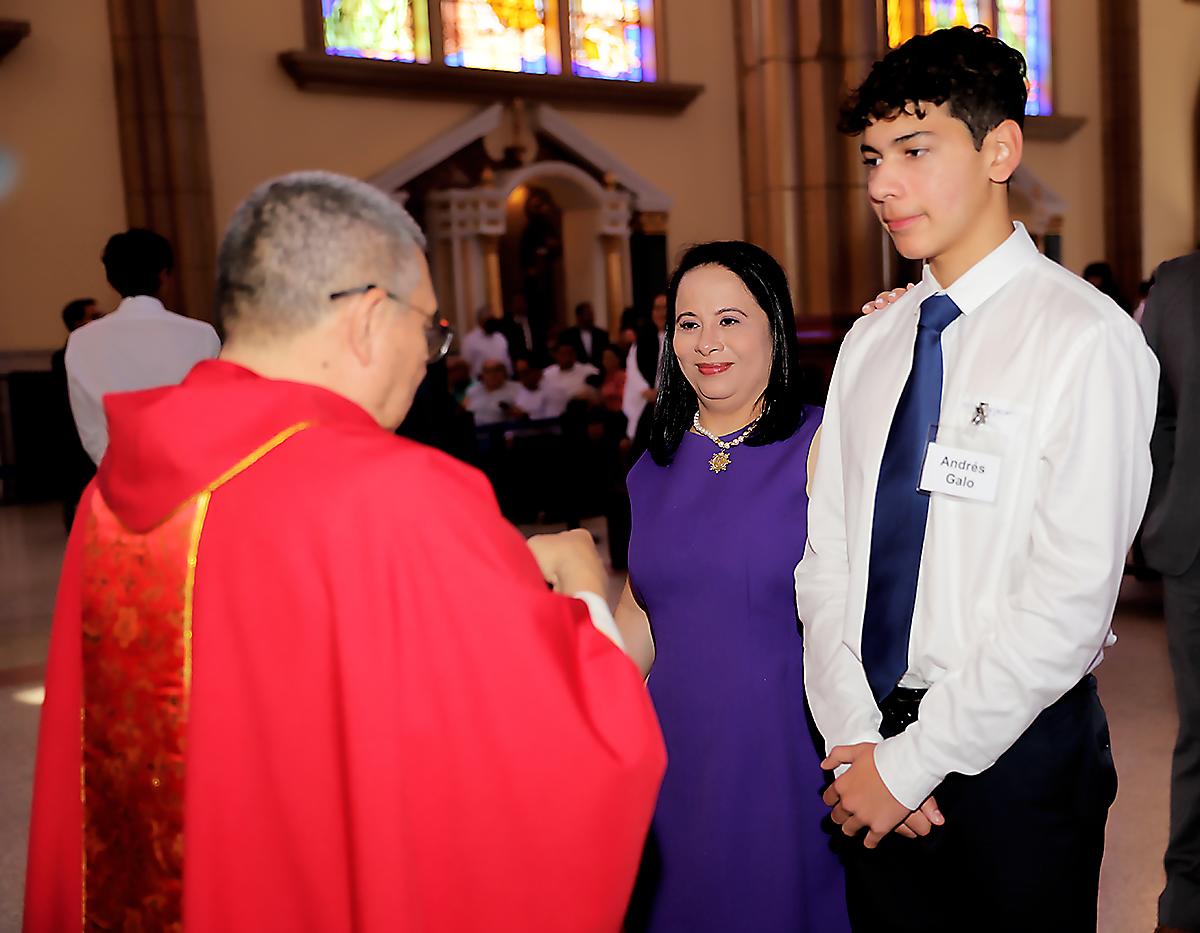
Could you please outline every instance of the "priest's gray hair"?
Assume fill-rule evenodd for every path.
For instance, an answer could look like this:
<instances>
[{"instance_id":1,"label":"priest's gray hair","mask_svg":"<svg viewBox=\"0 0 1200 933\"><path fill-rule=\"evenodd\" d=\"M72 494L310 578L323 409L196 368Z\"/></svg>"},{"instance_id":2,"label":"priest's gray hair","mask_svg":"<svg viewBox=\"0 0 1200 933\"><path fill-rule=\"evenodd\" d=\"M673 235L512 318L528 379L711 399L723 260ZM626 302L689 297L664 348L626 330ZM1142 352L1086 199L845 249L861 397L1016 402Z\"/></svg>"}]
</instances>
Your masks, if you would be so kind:
<instances>
[{"instance_id":1,"label":"priest's gray hair","mask_svg":"<svg viewBox=\"0 0 1200 933\"><path fill-rule=\"evenodd\" d=\"M307 329L333 308L329 294L373 283L404 297L416 286L425 238L417 224L403 207L379 189L359 180L326 172L299 172L270 180L253 192L237 209L224 234L217 257L215 321L224 338L241 333L276 337Z\"/></svg>"}]
</instances>

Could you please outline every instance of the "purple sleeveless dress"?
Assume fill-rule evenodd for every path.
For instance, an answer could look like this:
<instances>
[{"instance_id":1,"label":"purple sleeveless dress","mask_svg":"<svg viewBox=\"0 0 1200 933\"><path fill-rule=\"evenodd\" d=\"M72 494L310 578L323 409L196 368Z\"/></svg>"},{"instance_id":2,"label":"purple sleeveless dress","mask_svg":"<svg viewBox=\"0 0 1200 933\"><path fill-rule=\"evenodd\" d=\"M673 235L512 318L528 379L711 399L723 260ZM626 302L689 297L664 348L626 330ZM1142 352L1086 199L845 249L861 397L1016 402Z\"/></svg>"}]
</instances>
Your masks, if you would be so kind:
<instances>
[{"instance_id":1,"label":"purple sleeveless dress","mask_svg":"<svg viewBox=\"0 0 1200 933\"><path fill-rule=\"evenodd\" d=\"M816 736L805 709L801 641L795 607L793 572L806 544L806 461L822 410L808 406L804 420L791 438L761 447L740 446L730 451L731 462L725 473L711 473L708 462L717 449L710 439L687 432L672 465L663 469L644 454L628 476L633 523L629 559L631 585L648 612L656 645L656 658L648 683L667 744L668 764L626 928L667 933L750 931L757 933L842 933L849 930L842 868L831 847Z\"/></svg>"}]
</instances>

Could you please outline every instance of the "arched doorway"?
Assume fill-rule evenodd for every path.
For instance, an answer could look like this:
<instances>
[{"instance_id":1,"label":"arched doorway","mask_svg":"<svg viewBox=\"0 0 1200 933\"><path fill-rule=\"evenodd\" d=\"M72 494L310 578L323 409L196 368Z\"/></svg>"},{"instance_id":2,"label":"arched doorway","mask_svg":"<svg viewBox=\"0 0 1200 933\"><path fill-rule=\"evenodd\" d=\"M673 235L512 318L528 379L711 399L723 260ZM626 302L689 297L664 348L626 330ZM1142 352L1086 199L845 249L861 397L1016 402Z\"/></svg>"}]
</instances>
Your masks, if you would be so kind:
<instances>
[{"instance_id":1,"label":"arched doorway","mask_svg":"<svg viewBox=\"0 0 1200 933\"><path fill-rule=\"evenodd\" d=\"M629 268L629 196L624 192L600 185L592 175L569 163L548 161L535 163L499 176L495 182L506 203L506 229L500 241L501 290L507 305L517 293L523 295L532 325L545 336L574 323L573 308L583 301L593 304L600 327L618 316L630 293Z\"/></svg>"},{"instance_id":2,"label":"arched doorway","mask_svg":"<svg viewBox=\"0 0 1200 933\"><path fill-rule=\"evenodd\" d=\"M499 244L502 302L504 309L513 309L520 303L529 320L535 346L545 347L550 335L562 326L566 304L562 208L548 190L539 186L522 184L508 194L506 201L506 229Z\"/></svg>"},{"instance_id":3,"label":"arched doorway","mask_svg":"<svg viewBox=\"0 0 1200 933\"><path fill-rule=\"evenodd\" d=\"M499 315L513 290L503 279L501 248L510 231L508 199L521 187L542 189L561 213L561 282L554 297L552 319L564 324L579 301L592 302L598 323L614 331L623 309L638 299L645 307L665 283L670 197L548 106L542 105L526 116L537 147L526 146L530 161L491 154L484 142L503 125L505 106L495 103L369 179L373 184L409 206L427 234L430 265L442 310L461 334L472 328L481 307Z\"/></svg>"},{"instance_id":4,"label":"arched doorway","mask_svg":"<svg viewBox=\"0 0 1200 933\"><path fill-rule=\"evenodd\" d=\"M519 256L521 236L528 226L528 219L521 211L515 215L523 224L519 232L510 231L510 200L519 205L533 188L545 193L556 214L547 226L559 241L554 248L561 253L561 284L547 287L546 328L568 321L568 310L584 300L593 303L598 325L611 327L618 321L621 309L629 303L632 287L629 252L631 208L629 193L613 184L601 185L592 175L566 162L545 161L493 175L487 172L479 187L437 190L428 197L427 224L431 237L431 264L444 307L461 333L472 327L477 309L488 306L495 315L502 312L505 297L516 293L512 272L507 293L503 276L504 253L515 248Z\"/></svg>"}]
</instances>

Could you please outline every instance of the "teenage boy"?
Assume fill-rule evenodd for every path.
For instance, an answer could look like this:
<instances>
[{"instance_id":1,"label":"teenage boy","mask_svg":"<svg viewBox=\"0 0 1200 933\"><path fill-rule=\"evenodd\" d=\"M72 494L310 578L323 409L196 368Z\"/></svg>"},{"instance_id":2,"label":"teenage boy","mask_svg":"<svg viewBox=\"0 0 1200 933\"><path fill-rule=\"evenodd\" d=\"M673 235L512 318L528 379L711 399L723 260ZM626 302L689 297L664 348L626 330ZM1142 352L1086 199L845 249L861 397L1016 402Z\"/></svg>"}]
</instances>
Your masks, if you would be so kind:
<instances>
[{"instance_id":1,"label":"teenage boy","mask_svg":"<svg viewBox=\"0 0 1200 933\"><path fill-rule=\"evenodd\" d=\"M959 27L915 38L885 56L843 106L840 130L860 134L870 203L903 256L927 260L921 282L887 311L859 319L842 345L830 390L809 515L809 543L795 576L798 608L803 624L807 696L837 776L824 795L833 817L847 839L848 895L856 931L1094 930L1105 821L1117 788L1105 718L1091 673L1114 640L1110 628L1124 560L1147 501L1158 367L1136 324L1106 296L1040 254L1024 228L1011 220L1007 184L1021 160L1026 68L1021 55L983 30Z\"/></svg>"}]
</instances>

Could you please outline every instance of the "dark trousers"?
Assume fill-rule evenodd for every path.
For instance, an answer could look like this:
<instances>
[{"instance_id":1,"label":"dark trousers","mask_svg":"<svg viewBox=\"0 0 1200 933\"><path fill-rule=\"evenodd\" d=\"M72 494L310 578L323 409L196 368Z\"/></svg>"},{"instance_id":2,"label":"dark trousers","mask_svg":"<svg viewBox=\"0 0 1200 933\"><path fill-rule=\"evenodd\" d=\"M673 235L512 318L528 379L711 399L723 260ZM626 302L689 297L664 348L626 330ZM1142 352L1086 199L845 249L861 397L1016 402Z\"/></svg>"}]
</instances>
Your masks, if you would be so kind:
<instances>
[{"instance_id":1,"label":"dark trousers","mask_svg":"<svg viewBox=\"0 0 1200 933\"><path fill-rule=\"evenodd\" d=\"M1164 860L1167 882L1159 902L1159 919L1162 924L1200 932L1200 565L1200 560L1181 576L1163 576L1164 602L1169 654L1173 669L1179 718L1179 728L1172 765L1169 843Z\"/></svg>"},{"instance_id":2,"label":"dark trousers","mask_svg":"<svg viewBox=\"0 0 1200 933\"><path fill-rule=\"evenodd\" d=\"M913 841L892 833L874 850L866 850L861 838L839 837L847 872L847 894L854 933L1028 933L1095 932L1099 876L1107 813L1116 793L1116 781L1106 718L1090 675L1042 714L994 765L976 776L951 775L933 792L946 824Z\"/></svg>"}]
</instances>

